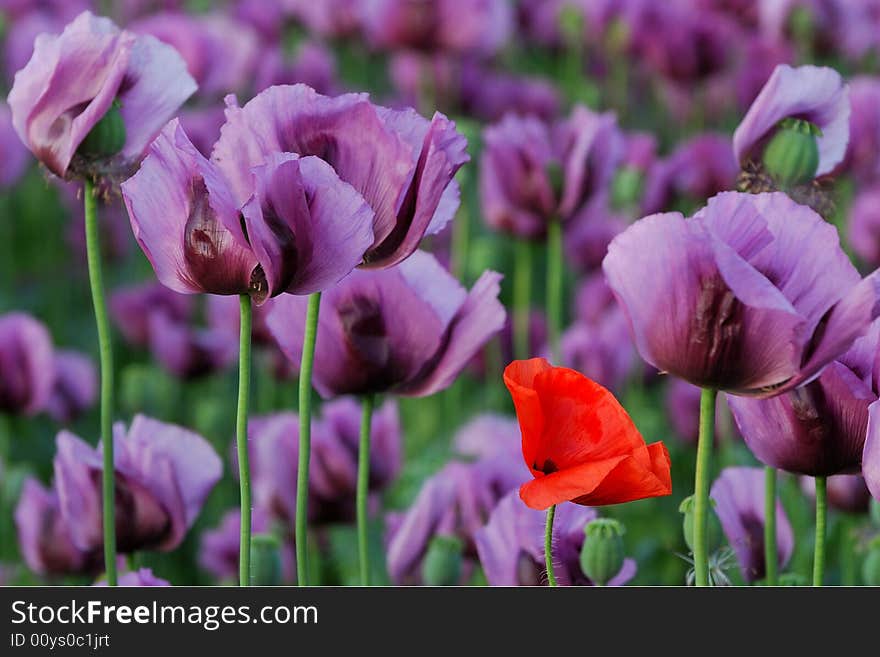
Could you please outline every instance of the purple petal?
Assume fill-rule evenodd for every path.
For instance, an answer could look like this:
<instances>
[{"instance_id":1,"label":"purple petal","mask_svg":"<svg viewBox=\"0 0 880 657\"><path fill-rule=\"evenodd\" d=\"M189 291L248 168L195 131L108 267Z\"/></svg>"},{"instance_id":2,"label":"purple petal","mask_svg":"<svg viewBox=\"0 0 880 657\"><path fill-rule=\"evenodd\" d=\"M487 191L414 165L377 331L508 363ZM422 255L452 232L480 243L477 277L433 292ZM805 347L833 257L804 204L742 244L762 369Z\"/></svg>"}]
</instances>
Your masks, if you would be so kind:
<instances>
[{"instance_id":1,"label":"purple petal","mask_svg":"<svg viewBox=\"0 0 880 657\"><path fill-rule=\"evenodd\" d=\"M373 213L360 194L349 185L340 180L328 164L313 156L299 158L291 153L269 158L267 165L255 168L254 173L257 183L257 193L242 209L251 245L267 276L269 297L284 291L294 294L308 294L326 289L339 281L361 263L364 253L373 241L372 225Z\"/></svg>"},{"instance_id":2,"label":"purple petal","mask_svg":"<svg viewBox=\"0 0 880 657\"><path fill-rule=\"evenodd\" d=\"M776 68L735 132L733 140L735 156L741 162L756 156L754 152L756 145L769 135L778 122L787 117L804 118L819 127L823 134L817 138L819 150L819 164L816 174L820 176L829 173L843 158L848 144L850 107L847 89L839 73L830 68L811 66L792 67L781 63Z\"/></svg>"},{"instance_id":3,"label":"purple petal","mask_svg":"<svg viewBox=\"0 0 880 657\"><path fill-rule=\"evenodd\" d=\"M880 500L880 403L874 402L868 407L868 418L867 435L862 456L862 473L868 488L875 500Z\"/></svg>"}]
</instances>

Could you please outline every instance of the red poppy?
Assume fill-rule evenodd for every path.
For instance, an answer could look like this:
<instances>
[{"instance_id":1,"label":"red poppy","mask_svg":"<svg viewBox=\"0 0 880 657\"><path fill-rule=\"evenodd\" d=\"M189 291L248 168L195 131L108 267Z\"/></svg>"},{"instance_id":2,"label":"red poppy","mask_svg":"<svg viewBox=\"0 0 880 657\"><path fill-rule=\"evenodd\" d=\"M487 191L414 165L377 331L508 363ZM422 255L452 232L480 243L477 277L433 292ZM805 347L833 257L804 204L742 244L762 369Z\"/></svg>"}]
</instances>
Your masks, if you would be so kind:
<instances>
[{"instance_id":1,"label":"red poppy","mask_svg":"<svg viewBox=\"0 0 880 657\"><path fill-rule=\"evenodd\" d=\"M521 429L523 456L535 479L522 485L519 495L528 507L541 510L565 501L591 506L606 505L671 494L670 456L662 442L647 445L625 410L609 391L574 370L552 366L544 359L513 361L504 371L504 379L513 399Z\"/></svg>"}]
</instances>

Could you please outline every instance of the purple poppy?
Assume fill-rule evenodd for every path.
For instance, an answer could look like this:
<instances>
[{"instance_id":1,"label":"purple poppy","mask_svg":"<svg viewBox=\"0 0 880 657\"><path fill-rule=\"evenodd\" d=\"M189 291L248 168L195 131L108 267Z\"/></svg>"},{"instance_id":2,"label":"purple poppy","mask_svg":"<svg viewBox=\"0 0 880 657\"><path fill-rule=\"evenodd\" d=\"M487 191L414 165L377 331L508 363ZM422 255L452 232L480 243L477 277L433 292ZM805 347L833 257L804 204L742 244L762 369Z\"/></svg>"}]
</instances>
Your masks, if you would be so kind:
<instances>
[{"instance_id":1,"label":"purple poppy","mask_svg":"<svg viewBox=\"0 0 880 657\"><path fill-rule=\"evenodd\" d=\"M125 287L115 290L110 297L109 309L113 319L126 341L135 346L149 346L151 337L150 326L150 316L154 313L162 313L179 322L185 321L189 318L192 308L191 298L173 291L162 285L152 282Z\"/></svg>"},{"instance_id":2,"label":"purple poppy","mask_svg":"<svg viewBox=\"0 0 880 657\"><path fill-rule=\"evenodd\" d=\"M524 116L534 116L547 121L558 115L562 103L559 92L551 82L540 77L517 75L513 75L507 72L493 70L475 62L462 64L460 98L462 109L466 114L485 121L500 121L507 112Z\"/></svg>"},{"instance_id":3,"label":"purple poppy","mask_svg":"<svg viewBox=\"0 0 880 657\"><path fill-rule=\"evenodd\" d=\"M193 16L180 12L155 13L130 25L128 29L135 33L152 35L162 42L174 47L186 63L188 71L197 84L199 96L203 98L219 97L246 88L252 80L260 52L259 35L249 25L219 13L197 16Z\"/></svg>"},{"instance_id":4,"label":"purple poppy","mask_svg":"<svg viewBox=\"0 0 880 657\"><path fill-rule=\"evenodd\" d=\"M140 160L149 143L180 106L197 89L183 61L174 49L149 36L139 36L120 30L109 20L84 12L65 28L60 36L42 34L36 38L33 55L27 65L17 73L8 99L17 133L39 160L58 176L67 178L69 167L76 174L126 173ZM116 102L125 130L124 146L111 159L78 153L78 149L93 128L113 107Z\"/></svg>"},{"instance_id":5,"label":"purple poppy","mask_svg":"<svg viewBox=\"0 0 880 657\"><path fill-rule=\"evenodd\" d=\"M734 154L738 162L745 164L750 160L760 161L762 148L780 121L789 117L804 119L818 127L822 134L816 137L819 154L817 177L831 172L844 157L849 137L849 124L850 106L847 89L839 73L830 68L811 66L792 67L782 64L776 68L734 133L733 143Z\"/></svg>"},{"instance_id":6,"label":"purple poppy","mask_svg":"<svg viewBox=\"0 0 880 657\"><path fill-rule=\"evenodd\" d=\"M880 78L872 76L860 76L849 80L851 110L849 126L849 141L843 168L851 172L862 182L871 182L880 177Z\"/></svg>"},{"instance_id":7,"label":"purple poppy","mask_svg":"<svg viewBox=\"0 0 880 657\"><path fill-rule=\"evenodd\" d=\"M506 0L437 0L431 3L420 0L370 0L362 3L362 27L369 42L375 47L389 50L402 49L417 49L489 56L500 50L509 39L513 26L512 8Z\"/></svg>"},{"instance_id":8,"label":"purple poppy","mask_svg":"<svg viewBox=\"0 0 880 657\"><path fill-rule=\"evenodd\" d=\"M29 315L17 312L0 315L0 413L11 413L32 415L45 409L51 396L54 382L54 356L51 338L45 326Z\"/></svg>"},{"instance_id":9,"label":"purple poppy","mask_svg":"<svg viewBox=\"0 0 880 657\"><path fill-rule=\"evenodd\" d=\"M521 458L521 433L516 418L487 413L477 416L458 429L453 441L454 453L464 459L489 459L497 457L506 458L516 461Z\"/></svg>"},{"instance_id":10,"label":"purple poppy","mask_svg":"<svg viewBox=\"0 0 880 657\"><path fill-rule=\"evenodd\" d=\"M260 91L275 85L302 83L325 95L338 94L342 86L338 77L336 63L333 53L328 47L316 41L305 41L299 45L292 61L288 62L282 49L276 46L265 49L258 63L253 88Z\"/></svg>"},{"instance_id":11,"label":"purple poppy","mask_svg":"<svg viewBox=\"0 0 880 657\"><path fill-rule=\"evenodd\" d=\"M392 581L399 585L421 584L421 566L432 538L436 536L455 536L463 542L463 557L471 568L478 561L474 537L502 496L518 487L526 473L520 459L499 456L468 463L450 462L425 482L411 507L403 514L388 514L386 520L387 568ZM469 568L463 568L463 579L467 578Z\"/></svg>"},{"instance_id":12,"label":"purple poppy","mask_svg":"<svg viewBox=\"0 0 880 657\"><path fill-rule=\"evenodd\" d=\"M347 394L390 393L407 396L427 396L448 387L475 354L505 323L505 310L498 300L501 276L494 272L485 272L468 293L429 253L417 252L393 269L367 271L358 270L322 296L319 317L313 375L314 387L326 398ZM307 298L285 295L274 301L268 315L268 326L290 361L300 362L307 305Z\"/></svg>"},{"instance_id":13,"label":"purple poppy","mask_svg":"<svg viewBox=\"0 0 880 657\"><path fill-rule=\"evenodd\" d=\"M728 402L740 431L753 454L763 463L790 472L812 476L862 473L871 492L880 500L880 429L876 417L879 412L880 372L877 362L877 354L880 347L880 321L876 321L867 334L855 341L850 349L830 363L817 378L802 387L782 395L762 400L728 397Z\"/></svg>"},{"instance_id":14,"label":"purple poppy","mask_svg":"<svg viewBox=\"0 0 880 657\"><path fill-rule=\"evenodd\" d=\"M360 414L360 406L352 399L339 399L324 405L321 416L313 419L309 485L309 519L314 523L349 522L353 520L357 472ZM298 416L290 411L252 418L249 424L249 445L255 504L292 526L295 520L296 494L296 466L298 454ZM396 404L390 400L375 410L371 426L370 471L369 491L374 494L384 490L396 477L401 467L402 443Z\"/></svg>"},{"instance_id":15,"label":"purple poppy","mask_svg":"<svg viewBox=\"0 0 880 657\"><path fill-rule=\"evenodd\" d=\"M591 203L565 226L564 243L566 261L580 272L588 273L597 270L601 265L611 241L627 227L628 223L623 216L615 214L608 207L607 200L605 195Z\"/></svg>"},{"instance_id":16,"label":"purple poppy","mask_svg":"<svg viewBox=\"0 0 880 657\"><path fill-rule=\"evenodd\" d=\"M14 129L12 122L12 117L9 107L4 102L0 102L0 150L3 154L3 158L0 162L0 190L12 187L23 175L30 160L28 152L21 143Z\"/></svg>"},{"instance_id":17,"label":"purple poppy","mask_svg":"<svg viewBox=\"0 0 880 657\"><path fill-rule=\"evenodd\" d=\"M736 555L743 579L750 583L765 577L764 534L764 469L757 467L728 467L723 470L712 486L710 495L715 504L715 510L729 544ZM776 513L777 544L779 564L783 568L788 563L794 548L794 534L782 504L777 500Z\"/></svg>"},{"instance_id":18,"label":"purple poppy","mask_svg":"<svg viewBox=\"0 0 880 657\"><path fill-rule=\"evenodd\" d=\"M70 528L61 513L57 493L53 490L47 489L34 478L28 478L24 482L18 504L15 511L15 521L20 550L26 563L31 570L42 575L57 575L100 572L103 567L103 552L99 549L81 550L75 545Z\"/></svg>"},{"instance_id":19,"label":"purple poppy","mask_svg":"<svg viewBox=\"0 0 880 657\"><path fill-rule=\"evenodd\" d=\"M270 87L240 109L233 96L227 97L227 121L213 152L212 159L229 180L234 201L244 205L255 191L253 168L277 160L279 152L297 153L305 161L318 160L327 169L326 176L338 177L347 197L351 192L372 211L373 240L364 257L364 267L373 268L388 267L405 259L415 250L424 235L438 233L454 215L458 206L459 189L452 176L468 159L465 138L457 132L454 123L438 112L429 122L412 110L391 110L373 105L366 94L348 94L336 97L324 97L305 85ZM353 223L349 220L338 219L345 226ZM327 253L321 261L333 258Z\"/></svg>"},{"instance_id":20,"label":"purple poppy","mask_svg":"<svg viewBox=\"0 0 880 657\"><path fill-rule=\"evenodd\" d=\"M167 587L171 586L170 582L156 576L150 568L140 568L140 569L123 573L118 576L118 586L127 587ZM92 585L100 587L107 586L107 581L103 579Z\"/></svg>"},{"instance_id":21,"label":"purple poppy","mask_svg":"<svg viewBox=\"0 0 880 657\"><path fill-rule=\"evenodd\" d=\"M326 429L312 445L312 458L315 462L310 479L311 491L326 504L353 500L355 496L361 414L361 405L351 398L342 398L322 405L320 422ZM402 444L401 431L396 402L390 399L374 410L371 425L369 490L374 493L385 489L395 480L402 466Z\"/></svg>"},{"instance_id":22,"label":"purple poppy","mask_svg":"<svg viewBox=\"0 0 880 657\"><path fill-rule=\"evenodd\" d=\"M60 423L71 423L95 404L98 392L98 376L93 362L89 357L74 351L59 351L55 353L54 364L55 376L51 394L47 403L47 411L54 420Z\"/></svg>"},{"instance_id":23,"label":"purple poppy","mask_svg":"<svg viewBox=\"0 0 880 657\"><path fill-rule=\"evenodd\" d=\"M872 496L866 485L864 478L860 475L853 474L834 475L827 478L827 500L830 507L849 513L865 513L869 511ZM815 500L815 477L801 477L801 488L808 497Z\"/></svg>"},{"instance_id":24,"label":"purple poppy","mask_svg":"<svg viewBox=\"0 0 880 657\"><path fill-rule=\"evenodd\" d=\"M639 354L650 364L696 385L745 395L766 396L779 394L808 382L853 344L880 312L880 279L875 273L863 280L839 246L837 231L814 212L781 193L749 194L730 192L711 198L708 205L688 220L678 213L654 214L635 223L613 241L602 266L609 284L627 315Z\"/></svg>"},{"instance_id":25,"label":"purple poppy","mask_svg":"<svg viewBox=\"0 0 880 657\"><path fill-rule=\"evenodd\" d=\"M120 553L146 549L171 550L178 546L194 522L209 494L222 475L222 463L212 447L202 438L189 430L137 415L127 432L122 424L114 425L117 542ZM55 482L59 497L61 513L69 525L74 544L85 551L99 548L103 545L100 479L102 464L101 452L67 431L61 431L57 438L57 452L54 460Z\"/></svg>"},{"instance_id":26,"label":"purple poppy","mask_svg":"<svg viewBox=\"0 0 880 657\"><path fill-rule=\"evenodd\" d=\"M634 366L634 351L632 341L628 333L626 316L620 311L615 309L600 320L589 323L578 320L563 333L560 346L564 363L603 386L613 391L621 391Z\"/></svg>"},{"instance_id":27,"label":"purple poppy","mask_svg":"<svg viewBox=\"0 0 880 657\"><path fill-rule=\"evenodd\" d=\"M880 185L875 185L858 191L850 209L846 237L853 252L866 264L872 267L880 266Z\"/></svg>"},{"instance_id":28,"label":"purple poppy","mask_svg":"<svg viewBox=\"0 0 880 657\"><path fill-rule=\"evenodd\" d=\"M307 27L309 32L325 38L340 38L354 35L361 28L361 9L363 4L363 0L324 0L317 2L310 0L288 0L287 4L292 14ZM268 4L263 0L259 0L261 4Z\"/></svg>"},{"instance_id":29,"label":"purple poppy","mask_svg":"<svg viewBox=\"0 0 880 657\"><path fill-rule=\"evenodd\" d=\"M177 121L173 119L154 142L138 173L122 185L122 192L136 238L149 259L161 283L180 293L250 294L257 305L280 293L309 294L334 284L360 263L364 252L372 241L371 210L356 191L337 177L330 166L316 156L301 157L288 153L277 153L248 173L255 188L241 206L217 165L203 157L191 143Z\"/></svg>"},{"instance_id":30,"label":"purple poppy","mask_svg":"<svg viewBox=\"0 0 880 657\"><path fill-rule=\"evenodd\" d=\"M512 491L502 498L490 515L487 524L476 532L475 539L478 556L490 586L532 586L546 584L544 538L546 514L527 507L520 498L517 491ZM599 516L594 508L571 504L563 504L558 508L554 523L552 555L557 583L562 586L589 586L594 584L583 573L580 564L580 553L585 537L584 526ZM635 576L637 568L634 559L626 559L620 571L608 582L608 586L623 586Z\"/></svg>"},{"instance_id":31,"label":"purple poppy","mask_svg":"<svg viewBox=\"0 0 880 657\"><path fill-rule=\"evenodd\" d=\"M149 317L150 350L157 361L169 372L182 379L187 380L205 376L224 369L229 366L236 360L238 353L238 336L220 330L195 328L187 322L177 320L163 312L152 312Z\"/></svg>"},{"instance_id":32,"label":"purple poppy","mask_svg":"<svg viewBox=\"0 0 880 657\"><path fill-rule=\"evenodd\" d=\"M651 169L645 183L645 190L642 200L642 211L646 213L660 212L672 208L677 200L702 203L707 199L734 186L739 168L731 152L730 136L714 133L704 133L684 141L666 158L658 162Z\"/></svg>"},{"instance_id":33,"label":"purple poppy","mask_svg":"<svg viewBox=\"0 0 880 657\"><path fill-rule=\"evenodd\" d=\"M506 116L499 123L484 129L484 145L480 165L480 196L486 222L491 228L529 239L543 238L548 223L553 220L567 221L581 211L598 195L607 190L622 151L622 144L613 113L596 114L582 106L576 106L568 118L551 126L533 117Z\"/></svg>"},{"instance_id":34,"label":"purple poppy","mask_svg":"<svg viewBox=\"0 0 880 657\"><path fill-rule=\"evenodd\" d=\"M205 531L201 535L198 562L201 568L223 582L237 582L239 575L240 521L240 509L233 509L224 514L219 526L214 529ZM271 518L261 507L255 506L251 511L252 529L254 535L271 531ZM290 543L285 542L282 548L282 561L285 581L295 581L295 558Z\"/></svg>"}]
</instances>

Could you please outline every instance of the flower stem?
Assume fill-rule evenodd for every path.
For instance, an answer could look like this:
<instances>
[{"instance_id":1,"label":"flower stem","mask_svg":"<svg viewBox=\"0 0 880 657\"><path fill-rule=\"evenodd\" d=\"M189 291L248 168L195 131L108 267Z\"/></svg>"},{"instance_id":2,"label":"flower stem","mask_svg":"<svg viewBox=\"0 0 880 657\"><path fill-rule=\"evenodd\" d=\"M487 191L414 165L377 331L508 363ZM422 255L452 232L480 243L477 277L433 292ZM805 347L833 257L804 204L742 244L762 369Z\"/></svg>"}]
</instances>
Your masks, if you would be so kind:
<instances>
[{"instance_id":1,"label":"flower stem","mask_svg":"<svg viewBox=\"0 0 880 657\"><path fill-rule=\"evenodd\" d=\"M554 505L547 510L544 548L545 550L545 561L548 581L548 585L552 587L558 586L554 570L552 554L552 539L553 525L555 516L556 506Z\"/></svg>"},{"instance_id":2,"label":"flower stem","mask_svg":"<svg viewBox=\"0 0 880 657\"><path fill-rule=\"evenodd\" d=\"M252 309L250 295L241 294L240 301L239 384L236 429L237 453L239 468L241 518L240 523L239 586L250 586L252 502L247 431L251 376L251 359Z\"/></svg>"},{"instance_id":3,"label":"flower stem","mask_svg":"<svg viewBox=\"0 0 880 657\"><path fill-rule=\"evenodd\" d=\"M311 384L321 293L317 292L309 296L299 379L299 444L296 501L295 536L298 584L303 587L308 584L308 496L309 476L312 384Z\"/></svg>"},{"instance_id":4,"label":"flower stem","mask_svg":"<svg viewBox=\"0 0 880 657\"><path fill-rule=\"evenodd\" d=\"M778 553L776 534L776 497L777 477L776 470L770 466L765 466L765 514L764 537L765 559L765 578L767 586L777 586Z\"/></svg>"},{"instance_id":5,"label":"flower stem","mask_svg":"<svg viewBox=\"0 0 880 657\"><path fill-rule=\"evenodd\" d=\"M827 507L827 481L825 476L815 477L815 491L816 513L813 576L813 586L823 586L825 563L825 550Z\"/></svg>"},{"instance_id":6,"label":"flower stem","mask_svg":"<svg viewBox=\"0 0 880 657\"><path fill-rule=\"evenodd\" d=\"M561 366L560 341L562 318L563 256L562 232L561 221L553 220L548 224L546 309L548 328L548 338L551 356L555 365Z\"/></svg>"},{"instance_id":7,"label":"flower stem","mask_svg":"<svg viewBox=\"0 0 880 657\"><path fill-rule=\"evenodd\" d=\"M96 196L93 184L89 179L84 182L84 201L87 263L100 352L100 428L103 460L102 479L102 500L105 568L109 587L117 585L115 510L115 476L113 440L112 436L114 380L112 341L105 297L102 271Z\"/></svg>"},{"instance_id":8,"label":"flower stem","mask_svg":"<svg viewBox=\"0 0 880 657\"><path fill-rule=\"evenodd\" d=\"M526 240L516 240L515 244L514 299L514 325L513 329L515 347L514 352L516 359L527 359L530 354L530 314L532 271L532 250L530 242Z\"/></svg>"},{"instance_id":9,"label":"flower stem","mask_svg":"<svg viewBox=\"0 0 880 657\"><path fill-rule=\"evenodd\" d=\"M370 570L368 536L368 508L367 510L370 463L370 439L372 416L375 403L375 395L369 394L362 399L362 414L360 432L356 501L357 527L361 585L369 587Z\"/></svg>"},{"instance_id":10,"label":"flower stem","mask_svg":"<svg viewBox=\"0 0 880 657\"><path fill-rule=\"evenodd\" d=\"M701 392L699 433L695 477L693 546L694 554L695 586L709 586L709 579L707 533L707 521L709 506L709 485L712 449L713 445L716 401L717 390L705 388Z\"/></svg>"}]
</instances>

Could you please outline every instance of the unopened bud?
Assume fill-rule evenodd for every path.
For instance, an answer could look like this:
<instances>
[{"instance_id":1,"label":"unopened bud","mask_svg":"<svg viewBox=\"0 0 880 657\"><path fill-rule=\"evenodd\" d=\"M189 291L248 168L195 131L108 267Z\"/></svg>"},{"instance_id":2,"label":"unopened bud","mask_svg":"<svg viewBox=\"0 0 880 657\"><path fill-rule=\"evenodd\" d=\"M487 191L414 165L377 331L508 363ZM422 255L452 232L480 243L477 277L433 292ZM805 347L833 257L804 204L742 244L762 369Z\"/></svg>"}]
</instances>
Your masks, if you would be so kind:
<instances>
[{"instance_id":1,"label":"unopened bud","mask_svg":"<svg viewBox=\"0 0 880 657\"><path fill-rule=\"evenodd\" d=\"M597 585L604 586L621 570L624 560L624 550L622 537L625 532L624 525L613 519L601 518L592 521L585 526L584 531L586 536L580 554L580 560L581 568L585 575Z\"/></svg>"},{"instance_id":2,"label":"unopened bud","mask_svg":"<svg viewBox=\"0 0 880 657\"><path fill-rule=\"evenodd\" d=\"M274 534L254 534L251 539L251 564L250 583L254 586L280 586L283 580L281 557L281 545L279 539Z\"/></svg>"},{"instance_id":3,"label":"unopened bud","mask_svg":"<svg viewBox=\"0 0 880 657\"><path fill-rule=\"evenodd\" d=\"M118 101L114 101L110 108L105 114L92 128L78 148L78 152L87 158L103 158L110 157L120 152L125 145L126 137L126 129Z\"/></svg>"},{"instance_id":4,"label":"unopened bud","mask_svg":"<svg viewBox=\"0 0 880 657\"><path fill-rule=\"evenodd\" d=\"M679 512L683 514L683 533L686 544L692 553L694 550L694 501L693 496L689 496L682 501L679 507ZM709 510L707 517L707 549L710 554L716 551L721 543L722 530L718 519L714 511L715 501L710 499Z\"/></svg>"},{"instance_id":5,"label":"unopened bud","mask_svg":"<svg viewBox=\"0 0 880 657\"><path fill-rule=\"evenodd\" d=\"M819 151L816 137L821 135L821 130L810 122L802 119L786 118L779 123L776 131L764 151L763 162L768 173L784 187L788 187L806 184L814 179L819 165Z\"/></svg>"}]
</instances>

